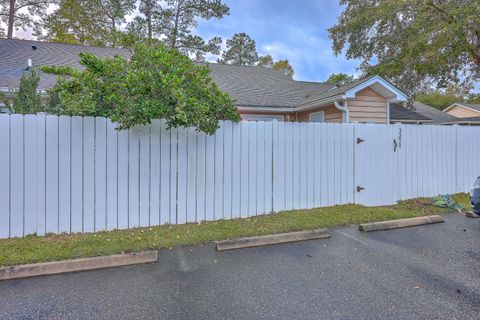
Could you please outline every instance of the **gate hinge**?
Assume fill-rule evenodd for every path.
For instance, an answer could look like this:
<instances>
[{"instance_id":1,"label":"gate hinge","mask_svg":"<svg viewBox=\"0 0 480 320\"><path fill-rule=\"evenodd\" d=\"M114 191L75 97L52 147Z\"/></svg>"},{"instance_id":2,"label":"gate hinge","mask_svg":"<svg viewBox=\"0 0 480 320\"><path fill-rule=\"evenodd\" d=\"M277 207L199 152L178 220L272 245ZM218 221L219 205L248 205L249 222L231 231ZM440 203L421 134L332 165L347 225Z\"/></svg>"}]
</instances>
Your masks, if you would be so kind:
<instances>
[{"instance_id":1,"label":"gate hinge","mask_svg":"<svg viewBox=\"0 0 480 320\"><path fill-rule=\"evenodd\" d=\"M360 138L357 138L357 144L359 144L363 142L364 142L364 140Z\"/></svg>"},{"instance_id":2,"label":"gate hinge","mask_svg":"<svg viewBox=\"0 0 480 320\"><path fill-rule=\"evenodd\" d=\"M365 188L361 186L357 186L357 192L360 192L365 189Z\"/></svg>"}]
</instances>

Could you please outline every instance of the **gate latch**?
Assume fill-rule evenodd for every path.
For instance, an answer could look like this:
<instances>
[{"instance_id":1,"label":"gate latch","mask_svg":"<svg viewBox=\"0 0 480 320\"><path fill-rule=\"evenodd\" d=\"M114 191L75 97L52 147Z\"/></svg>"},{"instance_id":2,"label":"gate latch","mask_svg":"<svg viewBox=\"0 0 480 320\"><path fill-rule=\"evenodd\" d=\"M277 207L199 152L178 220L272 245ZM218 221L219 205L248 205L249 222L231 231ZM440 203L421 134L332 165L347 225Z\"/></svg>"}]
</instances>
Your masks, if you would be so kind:
<instances>
[{"instance_id":1,"label":"gate latch","mask_svg":"<svg viewBox=\"0 0 480 320\"><path fill-rule=\"evenodd\" d=\"M357 186L357 192L360 192L365 189L365 188L361 186Z\"/></svg>"},{"instance_id":2,"label":"gate latch","mask_svg":"<svg viewBox=\"0 0 480 320\"><path fill-rule=\"evenodd\" d=\"M357 144L359 144L363 142L364 142L364 140L360 138L357 138Z\"/></svg>"}]
</instances>

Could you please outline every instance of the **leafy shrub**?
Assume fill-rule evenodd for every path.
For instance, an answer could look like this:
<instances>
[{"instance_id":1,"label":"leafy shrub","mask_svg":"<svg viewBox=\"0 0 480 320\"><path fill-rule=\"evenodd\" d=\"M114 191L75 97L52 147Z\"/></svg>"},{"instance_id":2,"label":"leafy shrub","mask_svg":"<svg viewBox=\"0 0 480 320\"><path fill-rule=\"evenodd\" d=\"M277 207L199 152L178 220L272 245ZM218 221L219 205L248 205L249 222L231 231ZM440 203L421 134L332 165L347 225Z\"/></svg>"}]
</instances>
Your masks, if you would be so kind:
<instances>
[{"instance_id":1,"label":"leafy shrub","mask_svg":"<svg viewBox=\"0 0 480 320\"><path fill-rule=\"evenodd\" d=\"M208 67L195 65L190 59L177 51L161 45L149 46L142 44L137 46L129 59L118 56L104 59L96 57L90 53L80 53L80 64L85 67L84 71L65 67L42 67L42 71L61 75L55 87L51 89L47 112L60 114L88 116L106 116L119 124L119 130L150 123L151 119L165 119L169 127L194 127L198 130L211 134L217 129L219 120L239 121L240 119L231 97L217 88L210 76Z\"/></svg>"}]
</instances>

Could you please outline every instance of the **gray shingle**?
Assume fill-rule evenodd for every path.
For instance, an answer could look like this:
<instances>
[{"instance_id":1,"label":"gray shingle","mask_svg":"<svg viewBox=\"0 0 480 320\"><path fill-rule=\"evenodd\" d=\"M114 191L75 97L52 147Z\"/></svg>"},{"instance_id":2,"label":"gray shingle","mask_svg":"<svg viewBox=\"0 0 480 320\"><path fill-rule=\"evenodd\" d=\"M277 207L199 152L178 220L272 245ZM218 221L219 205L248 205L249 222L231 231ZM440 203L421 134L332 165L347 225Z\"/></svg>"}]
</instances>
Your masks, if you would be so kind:
<instances>
[{"instance_id":1,"label":"gray shingle","mask_svg":"<svg viewBox=\"0 0 480 320\"><path fill-rule=\"evenodd\" d=\"M432 120L428 117L424 115L418 113L412 110L408 109L404 107L399 104L391 103L390 106L390 119L393 121L397 120L398 121L411 121L428 122Z\"/></svg>"},{"instance_id":2,"label":"gray shingle","mask_svg":"<svg viewBox=\"0 0 480 320\"><path fill-rule=\"evenodd\" d=\"M124 56L128 56L128 50L64 44L39 42L39 41L9 39L0 39L0 88L17 88L19 83L20 78L27 65L28 59L32 59L32 66L37 67L43 65L69 66L79 68L81 67L78 61L78 54L81 52L90 52L99 57L112 57L117 54ZM56 82L56 76L48 74L41 73L40 77L39 89L44 90L52 87ZM35 45L36 51L31 47Z\"/></svg>"},{"instance_id":3,"label":"gray shingle","mask_svg":"<svg viewBox=\"0 0 480 320\"><path fill-rule=\"evenodd\" d=\"M210 63L208 65L211 70L211 76L218 87L229 94L235 99L238 106L292 107L310 96L323 92L335 87L333 84L296 81L273 69L261 67L250 67L226 65ZM23 40L0 39L0 88L17 88L20 78L27 65L27 60L32 58L33 66L49 65L66 66L81 68L78 62L78 53L83 52L90 52L100 57L112 57L117 54L125 57L129 57L129 51L124 49L105 48ZM42 73L39 87L41 91L52 87L56 82L56 76ZM36 46L36 50L32 50L32 46Z\"/></svg>"},{"instance_id":4,"label":"gray shingle","mask_svg":"<svg viewBox=\"0 0 480 320\"><path fill-rule=\"evenodd\" d=\"M324 92L335 86L331 84L297 81L293 80L282 73L272 69L263 67L247 66L238 66L218 64L207 64L211 70L211 77L220 89L228 93L235 99L238 106L289 107L295 106L301 101L313 94L320 92Z\"/></svg>"},{"instance_id":5,"label":"gray shingle","mask_svg":"<svg viewBox=\"0 0 480 320\"><path fill-rule=\"evenodd\" d=\"M414 102L414 111L417 113L427 117L433 120L433 123L445 123L454 122L457 118L428 105L418 102Z\"/></svg>"}]
</instances>

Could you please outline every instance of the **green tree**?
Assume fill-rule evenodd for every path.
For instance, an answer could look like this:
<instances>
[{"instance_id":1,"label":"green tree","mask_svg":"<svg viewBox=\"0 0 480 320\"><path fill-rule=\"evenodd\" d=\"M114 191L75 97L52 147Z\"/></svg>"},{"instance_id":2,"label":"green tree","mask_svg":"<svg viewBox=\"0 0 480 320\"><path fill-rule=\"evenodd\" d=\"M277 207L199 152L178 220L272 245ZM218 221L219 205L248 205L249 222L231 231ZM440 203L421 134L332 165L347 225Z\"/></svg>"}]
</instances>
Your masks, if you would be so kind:
<instances>
[{"instance_id":1,"label":"green tree","mask_svg":"<svg viewBox=\"0 0 480 320\"><path fill-rule=\"evenodd\" d=\"M431 0L399 0L383 1L361 0L341 0L340 3L344 9L338 20L337 24L328 30L333 43L333 49L336 55L345 52L348 59L362 59L361 68L366 74L378 74L395 83L408 94L413 95L424 90L432 83L439 87L445 87L450 84L471 83L479 78L480 62L480 9L478 0L447 0L443 1Z\"/></svg>"},{"instance_id":2,"label":"green tree","mask_svg":"<svg viewBox=\"0 0 480 320\"><path fill-rule=\"evenodd\" d=\"M33 114L42 110L43 106L41 95L38 91L38 86L40 79L38 72L34 69L30 69L30 70L23 72L18 89L12 92L11 104L8 99L4 99L4 102L10 110L16 113L23 114Z\"/></svg>"},{"instance_id":3,"label":"green tree","mask_svg":"<svg viewBox=\"0 0 480 320\"><path fill-rule=\"evenodd\" d=\"M349 75L344 73L339 73L335 74L335 73L329 76L325 82L328 83L334 84L340 86L342 86L352 82L356 79L355 78L353 75Z\"/></svg>"},{"instance_id":4,"label":"green tree","mask_svg":"<svg viewBox=\"0 0 480 320\"><path fill-rule=\"evenodd\" d=\"M98 3L99 11L103 14L101 15L103 24L108 31L109 29L109 43L112 47L116 47L119 40L121 31L120 28L121 24L126 22L126 15L131 14L135 8L136 0L93 0L93 4Z\"/></svg>"},{"instance_id":5,"label":"green tree","mask_svg":"<svg viewBox=\"0 0 480 320\"><path fill-rule=\"evenodd\" d=\"M91 116L106 116L118 123L120 129L130 128L136 125L148 124L153 119L166 119L167 124L172 127L193 127L207 133L213 133L218 127L218 120L229 120L236 121L240 119L232 99L225 93L219 90L210 77L208 67L195 65L190 59L177 51L158 44L151 45L139 44L128 60L119 56L112 58L100 59L89 53L80 55L80 64L85 67L85 71L64 67L43 67L41 71L62 75L51 93L59 96L51 99L56 105L50 105L48 110L56 110L59 114Z\"/></svg>"},{"instance_id":6,"label":"green tree","mask_svg":"<svg viewBox=\"0 0 480 320\"><path fill-rule=\"evenodd\" d=\"M121 26L125 21L126 15L134 11L136 0L60 0L58 8L44 18L42 24L36 27L35 34L38 38L45 41L87 45L106 46L117 46L122 36Z\"/></svg>"},{"instance_id":7,"label":"green tree","mask_svg":"<svg viewBox=\"0 0 480 320\"><path fill-rule=\"evenodd\" d=\"M463 99L459 99L459 98L453 95L438 91L434 91L426 93L420 93L416 96L415 100L431 106L437 109L442 110L456 102L462 102Z\"/></svg>"},{"instance_id":8,"label":"green tree","mask_svg":"<svg viewBox=\"0 0 480 320\"><path fill-rule=\"evenodd\" d=\"M209 20L213 18L220 19L229 14L229 7L220 0L173 0L163 1L141 0L139 9L143 16L137 18L129 24L128 29L145 38L151 43L152 37L157 37L165 45L170 48L176 49L185 54L193 57L198 61L204 61L206 53L220 54L220 45L222 41L220 37L214 37L210 40L206 40L199 36L192 34L192 29L196 28L198 19Z\"/></svg>"},{"instance_id":9,"label":"green tree","mask_svg":"<svg viewBox=\"0 0 480 320\"><path fill-rule=\"evenodd\" d=\"M140 0L138 9L141 14L134 17L132 21L128 23L127 28L127 32L130 37L137 39L137 42L142 40L147 39L148 43L151 43L154 33L154 29L159 29L155 26L158 22L155 18L160 15L161 7L160 1L154 0Z\"/></svg>"},{"instance_id":10,"label":"green tree","mask_svg":"<svg viewBox=\"0 0 480 320\"><path fill-rule=\"evenodd\" d=\"M36 23L35 16L43 16L45 13L49 5L57 2L54 0L0 0L0 21L7 25L7 38L12 39L13 37L13 31L21 28L25 31L27 27L31 27ZM0 37L3 32L0 28Z\"/></svg>"},{"instance_id":11,"label":"green tree","mask_svg":"<svg viewBox=\"0 0 480 320\"><path fill-rule=\"evenodd\" d=\"M267 54L267 55L259 57L257 65L269 68L273 68L275 70L280 71L286 75L292 78L294 74L294 70L287 59L282 60L274 61L271 55Z\"/></svg>"},{"instance_id":12,"label":"green tree","mask_svg":"<svg viewBox=\"0 0 480 320\"><path fill-rule=\"evenodd\" d=\"M423 103L427 104L440 110L442 110L451 105L458 102L476 103L480 102L478 94L470 93L473 88L473 86L468 87L451 85L443 90L430 90L421 93L416 96L416 100Z\"/></svg>"},{"instance_id":13,"label":"green tree","mask_svg":"<svg viewBox=\"0 0 480 320\"><path fill-rule=\"evenodd\" d=\"M160 22L156 24L157 33L162 35L163 42L169 47L176 49L185 54L189 54L194 55L196 60L200 61L204 60L204 55L207 53L219 54L220 50L221 38L215 37L207 41L200 37L191 33L192 28L197 27L197 19L200 18L207 20L214 18L220 19L229 14L229 7L220 0L167 0L165 4L155 18Z\"/></svg>"},{"instance_id":14,"label":"green tree","mask_svg":"<svg viewBox=\"0 0 480 320\"><path fill-rule=\"evenodd\" d=\"M260 66L269 68L273 68L274 62L274 61L271 55L268 54L264 56L260 56L258 59L258 61L257 65Z\"/></svg>"},{"instance_id":15,"label":"green tree","mask_svg":"<svg viewBox=\"0 0 480 320\"><path fill-rule=\"evenodd\" d=\"M226 50L222 54L222 58L218 61L221 63L231 64L245 66L250 65L254 65L258 60L258 54L256 50L256 44L254 40L249 37L246 33L237 33L230 39L226 40Z\"/></svg>"}]
</instances>

